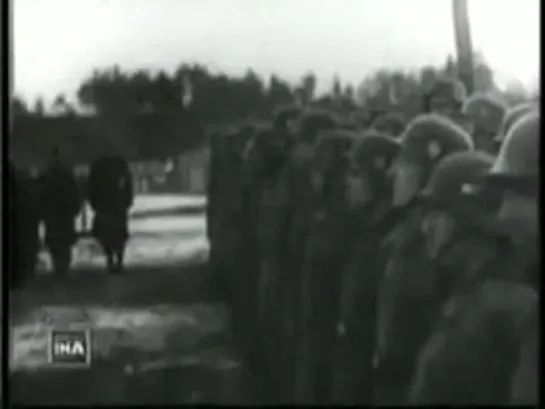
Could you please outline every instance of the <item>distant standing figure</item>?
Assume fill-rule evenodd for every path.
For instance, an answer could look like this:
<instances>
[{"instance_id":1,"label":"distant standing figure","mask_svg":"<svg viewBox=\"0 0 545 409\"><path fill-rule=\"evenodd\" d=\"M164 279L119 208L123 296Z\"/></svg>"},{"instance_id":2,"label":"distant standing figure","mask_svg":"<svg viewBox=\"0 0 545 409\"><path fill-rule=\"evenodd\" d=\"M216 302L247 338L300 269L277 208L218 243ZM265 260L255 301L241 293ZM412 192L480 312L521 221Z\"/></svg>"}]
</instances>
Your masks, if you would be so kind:
<instances>
[{"instance_id":1,"label":"distant standing figure","mask_svg":"<svg viewBox=\"0 0 545 409\"><path fill-rule=\"evenodd\" d=\"M40 246L39 233L39 224L41 220L40 209L40 204L38 200L38 193L39 193L37 181L29 172L20 172L19 177L19 184L18 188L16 213L17 223L16 233L17 237L16 251L20 254L19 266L25 280L29 279L34 276L36 272L37 258Z\"/></svg>"},{"instance_id":2,"label":"distant standing figure","mask_svg":"<svg viewBox=\"0 0 545 409\"><path fill-rule=\"evenodd\" d=\"M92 230L94 236L102 246L106 257L107 265L109 273L119 273L123 271L124 253L127 240L129 236L128 229L128 212L133 203L134 195L131 176L128 164L123 158L116 156L104 156L92 164L90 171L87 195L91 207L95 213Z\"/></svg>"},{"instance_id":3,"label":"distant standing figure","mask_svg":"<svg viewBox=\"0 0 545 409\"><path fill-rule=\"evenodd\" d=\"M16 210L17 206L16 202L17 188L17 173L15 166L10 159L8 166L8 170L7 174L8 178L8 224L7 222L8 230L8 250L8 272L10 289L14 289L20 286L20 281L18 275L18 259L17 254L14 250L15 246L14 246L16 235Z\"/></svg>"},{"instance_id":4,"label":"distant standing figure","mask_svg":"<svg viewBox=\"0 0 545 409\"><path fill-rule=\"evenodd\" d=\"M9 187L8 201L9 211L8 225L9 249L8 253L9 263L9 281L11 290L21 288L30 277L34 275L35 271L37 254L39 246L38 229L39 220L35 181L24 172L16 169L13 163L10 160L8 173Z\"/></svg>"},{"instance_id":5,"label":"distant standing figure","mask_svg":"<svg viewBox=\"0 0 545 409\"><path fill-rule=\"evenodd\" d=\"M81 199L75 177L70 168L61 162L58 151L54 151L49 165L42 174L39 181L41 189L41 198L40 203L45 229L45 243L51 254L55 273L61 277L67 274L71 261L71 250L76 240L75 219L79 213L81 206Z\"/></svg>"}]
</instances>

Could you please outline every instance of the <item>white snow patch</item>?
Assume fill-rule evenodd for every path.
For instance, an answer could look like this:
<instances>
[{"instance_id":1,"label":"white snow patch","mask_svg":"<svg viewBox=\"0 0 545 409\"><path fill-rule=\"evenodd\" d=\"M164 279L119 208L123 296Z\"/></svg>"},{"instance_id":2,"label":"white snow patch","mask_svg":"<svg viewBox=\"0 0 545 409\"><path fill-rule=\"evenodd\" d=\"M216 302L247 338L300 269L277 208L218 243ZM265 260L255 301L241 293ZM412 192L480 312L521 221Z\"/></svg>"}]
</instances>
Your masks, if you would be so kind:
<instances>
[{"instance_id":1,"label":"white snow patch","mask_svg":"<svg viewBox=\"0 0 545 409\"><path fill-rule=\"evenodd\" d=\"M164 216L162 217L152 217L144 219L132 220L130 222L130 230L132 234L145 233L176 233L185 234L190 233L205 234L206 226L206 221L204 216Z\"/></svg>"},{"instance_id":2,"label":"white snow patch","mask_svg":"<svg viewBox=\"0 0 545 409\"><path fill-rule=\"evenodd\" d=\"M200 195L166 195L137 195L134 200L134 204L130 210L130 214L133 215L149 212L175 210L186 207L189 208L203 208L203 213L207 202L206 196ZM87 227L89 227L92 221L94 213L87 202L85 202L83 210L87 219ZM76 219L76 227L78 230L82 230L83 219L81 216Z\"/></svg>"},{"instance_id":3,"label":"white snow patch","mask_svg":"<svg viewBox=\"0 0 545 409\"><path fill-rule=\"evenodd\" d=\"M134 204L130 212L140 212L154 210L159 210L183 207L195 207L206 206L207 201L206 196L200 195L139 195L135 197Z\"/></svg>"},{"instance_id":4,"label":"white snow patch","mask_svg":"<svg viewBox=\"0 0 545 409\"><path fill-rule=\"evenodd\" d=\"M175 264L183 264L206 261L209 253L209 245L206 235L206 221L205 216L164 216L134 220L130 220L129 225L130 238L126 249L125 264L129 267L133 266ZM84 267L104 267L105 263L104 255L97 241L93 238L81 238L73 248L73 258L72 267L76 269ZM49 253L44 249L39 255L39 272L51 271L51 261Z\"/></svg>"}]
</instances>

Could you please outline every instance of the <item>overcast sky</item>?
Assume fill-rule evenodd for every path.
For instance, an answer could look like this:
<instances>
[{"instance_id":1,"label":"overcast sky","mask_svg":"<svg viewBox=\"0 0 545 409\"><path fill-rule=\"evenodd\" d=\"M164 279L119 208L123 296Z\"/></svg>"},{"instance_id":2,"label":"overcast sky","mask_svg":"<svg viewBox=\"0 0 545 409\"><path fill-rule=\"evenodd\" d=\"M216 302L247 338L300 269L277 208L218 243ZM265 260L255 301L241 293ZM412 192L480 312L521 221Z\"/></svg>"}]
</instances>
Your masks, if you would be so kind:
<instances>
[{"instance_id":1,"label":"overcast sky","mask_svg":"<svg viewBox=\"0 0 545 409\"><path fill-rule=\"evenodd\" d=\"M454 49L453 29L450 0L12 0L14 4L15 90L29 99L42 94L49 100L60 91L72 95L80 82L94 68L118 63L123 68L162 68L172 71L179 62L197 61L230 73L242 73L248 66L265 75L275 72L294 81L310 68L318 75L321 88L328 87L335 72L344 79L357 83L369 72L380 67L412 67L442 62ZM533 81L539 74L540 24L539 0L469 0L474 47L482 51L501 79L516 78L527 84Z\"/></svg>"}]
</instances>

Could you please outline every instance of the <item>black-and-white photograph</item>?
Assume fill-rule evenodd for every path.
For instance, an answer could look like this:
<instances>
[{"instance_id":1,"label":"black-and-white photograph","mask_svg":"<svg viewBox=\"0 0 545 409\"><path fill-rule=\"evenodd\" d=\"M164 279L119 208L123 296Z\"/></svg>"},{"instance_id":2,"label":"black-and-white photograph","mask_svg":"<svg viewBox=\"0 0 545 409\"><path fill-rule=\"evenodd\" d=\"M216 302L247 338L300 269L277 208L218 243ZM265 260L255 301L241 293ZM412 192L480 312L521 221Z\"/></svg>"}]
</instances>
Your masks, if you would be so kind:
<instances>
[{"instance_id":1,"label":"black-and-white photograph","mask_svg":"<svg viewBox=\"0 0 545 409\"><path fill-rule=\"evenodd\" d=\"M1 394L8 405L321 405L403 406L436 405L535 405L539 404L540 160L540 0L10 0L6 94L4 169L6 200L4 244L4 310L7 384Z\"/></svg>"}]
</instances>

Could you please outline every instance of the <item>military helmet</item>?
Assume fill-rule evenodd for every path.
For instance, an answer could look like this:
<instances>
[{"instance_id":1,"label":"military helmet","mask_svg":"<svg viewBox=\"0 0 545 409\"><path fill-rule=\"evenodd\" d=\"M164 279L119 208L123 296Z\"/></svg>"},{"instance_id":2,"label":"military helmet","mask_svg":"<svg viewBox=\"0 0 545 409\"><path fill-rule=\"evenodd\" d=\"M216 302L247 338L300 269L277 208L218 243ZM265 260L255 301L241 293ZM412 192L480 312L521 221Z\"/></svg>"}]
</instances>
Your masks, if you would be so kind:
<instances>
[{"instance_id":1,"label":"military helmet","mask_svg":"<svg viewBox=\"0 0 545 409\"><path fill-rule=\"evenodd\" d=\"M315 165L325 170L329 169L333 166L347 163L348 154L358 139L358 134L351 131L339 129L329 130L320 132L316 141L314 149L314 159Z\"/></svg>"},{"instance_id":2,"label":"military helmet","mask_svg":"<svg viewBox=\"0 0 545 409\"><path fill-rule=\"evenodd\" d=\"M436 159L450 153L469 150L473 150L473 142L471 136L455 123L448 118L434 114L424 114L417 117L411 121L401 139L401 155L411 157L416 160L421 159Z\"/></svg>"},{"instance_id":3,"label":"military helmet","mask_svg":"<svg viewBox=\"0 0 545 409\"><path fill-rule=\"evenodd\" d=\"M504 116L498 133L496 137L496 141L501 143L509 131L513 124L526 114L533 110L537 109L537 104L529 102L531 103L525 103L519 104L507 110Z\"/></svg>"},{"instance_id":4,"label":"military helmet","mask_svg":"<svg viewBox=\"0 0 545 409\"><path fill-rule=\"evenodd\" d=\"M363 129L367 127L368 123L368 119L365 111L361 110L355 110L349 113L349 118L350 122L356 124L359 129Z\"/></svg>"},{"instance_id":5,"label":"military helmet","mask_svg":"<svg viewBox=\"0 0 545 409\"><path fill-rule=\"evenodd\" d=\"M297 119L301 114L301 110L298 106L294 105L286 105L278 108L275 113L273 122L275 125L284 124L291 120Z\"/></svg>"},{"instance_id":6,"label":"military helmet","mask_svg":"<svg viewBox=\"0 0 545 409\"><path fill-rule=\"evenodd\" d=\"M378 116L371 124L371 128L381 132L389 134L393 136L397 136L401 134L405 128L406 123L402 114L394 112L389 112Z\"/></svg>"},{"instance_id":7,"label":"military helmet","mask_svg":"<svg viewBox=\"0 0 545 409\"><path fill-rule=\"evenodd\" d=\"M282 158L287 157L286 146L286 141L280 138L276 138L274 133L269 129L261 129L251 137L245 146L243 157L246 163L246 167L251 171L258 172L270 168L273 164L281 162Z\"/></svg>"},{"instance_id":8,"label":"military helmet","mask_svg":"<svg viewBox=\"0 0 545 409\"><path fill-rule=\"evenodd\" d=\"M411 122L402 137L400 152L389 172L393 178L393 203L394 207L406 206L415 198L422 184L426 183L435 165L447 154L462 151L473 150L473 142L470 136L460 127L448 118L433 114L425 114L417 117Z\"/></svg>"},{"instance_id":9,"label":"military helmet","mask_svg":"<svg viewBox=\"0 0 545 409\"><path fill-rule=\"evenodd\" d=\"M497 220L499 229L511 239L512 243L530 253L539 251L538 239L540 231L538 201L540 177L540 145L540 114L538 110L527 113L513 125L505 138L495 163L488 176L488 184L498 189L493 190L508 193L503 195L500 207L497 212Z\"/></svg>"},{"instance_id":10,"label":"military helmet","mask_svg":"<svg viewBox=\"0 0 545 409\"><path fill-rule=\"evenodd\" d=\"M359 125L350 120L346 120L348 121L343 121L339 124L339 128L343 130L355 132L359 132L360 130Z\"/></svg>"},{"instance_id":11,"label":"military helmet","mask_svg":"<svg viewBox=\"0 0 545 409\"><path fill-rule=\"evenodd\" d=\"M419 197L434 201L447 202L453 199L465 196L474 196L479 189L477 187L494 163L494 158L486 153L477 151L466 151L453 153L443 158L436 166L426 186Z\"/></svg>"},{"instance_id":12,"label":"military helmet","mask_svg":"<svg viewBox=\"0 0 545 409\"><path fill-rule=\"evenodd\" d=\"M531 111L518 120L511 128L506 136L494 165L490 173L490 177L495 178L538 178L540 173L539 167L540 135L540 115L538 111Z\"/></svg>"},{"instance_id":13,"label":"military helmet","mask_svg":"<svg viewBox=\"0 0 545 409\"><path fill-rule=\"evenodd\" d=\"M490 96L482 94L474 94L465 102L462 108L462 113L471 120L477 129L485 131L494 134L498 132L501 126L506 110L505 106L498 100Z\"/></svg>"},{"instance_id":14,"label":"military helmet","mask_svg":"<svg viewBox=\"0 0 545 409\"><path fill-rule=\"evenodd\" d=\"M359 168L369 169L370 168L378 170L386 170L400 151L400 143L393 137L385 133L374 130L368 130L361 135L356 141L350 155L352 164Z\"/></svg>"},{"instance_id":15,"label":"military helmet","mask_svg":"<svg viewBox=\"0 0 545 409\"><path fill-rule=\"evenodd\" d=\"M436 79L431 90L428 94L429 98L443 98L455 101L456 103L463 104L467 96L467 92L465 87L463 83L459 80L455 78L449 77L444 77Z\"/></svg>"},{"instance_id":16,"label":"military helmet","mask_svg":"<svg viewBox=\"0 0 545 409\"><path fill-rule=\"evenodd\" d=\"M315 142L320 132L327 130L338 128L338 121L334 116L325 110L313 109L303 114L300 125L301 139L308 142Z\"/></svg>"}]
</instances>

